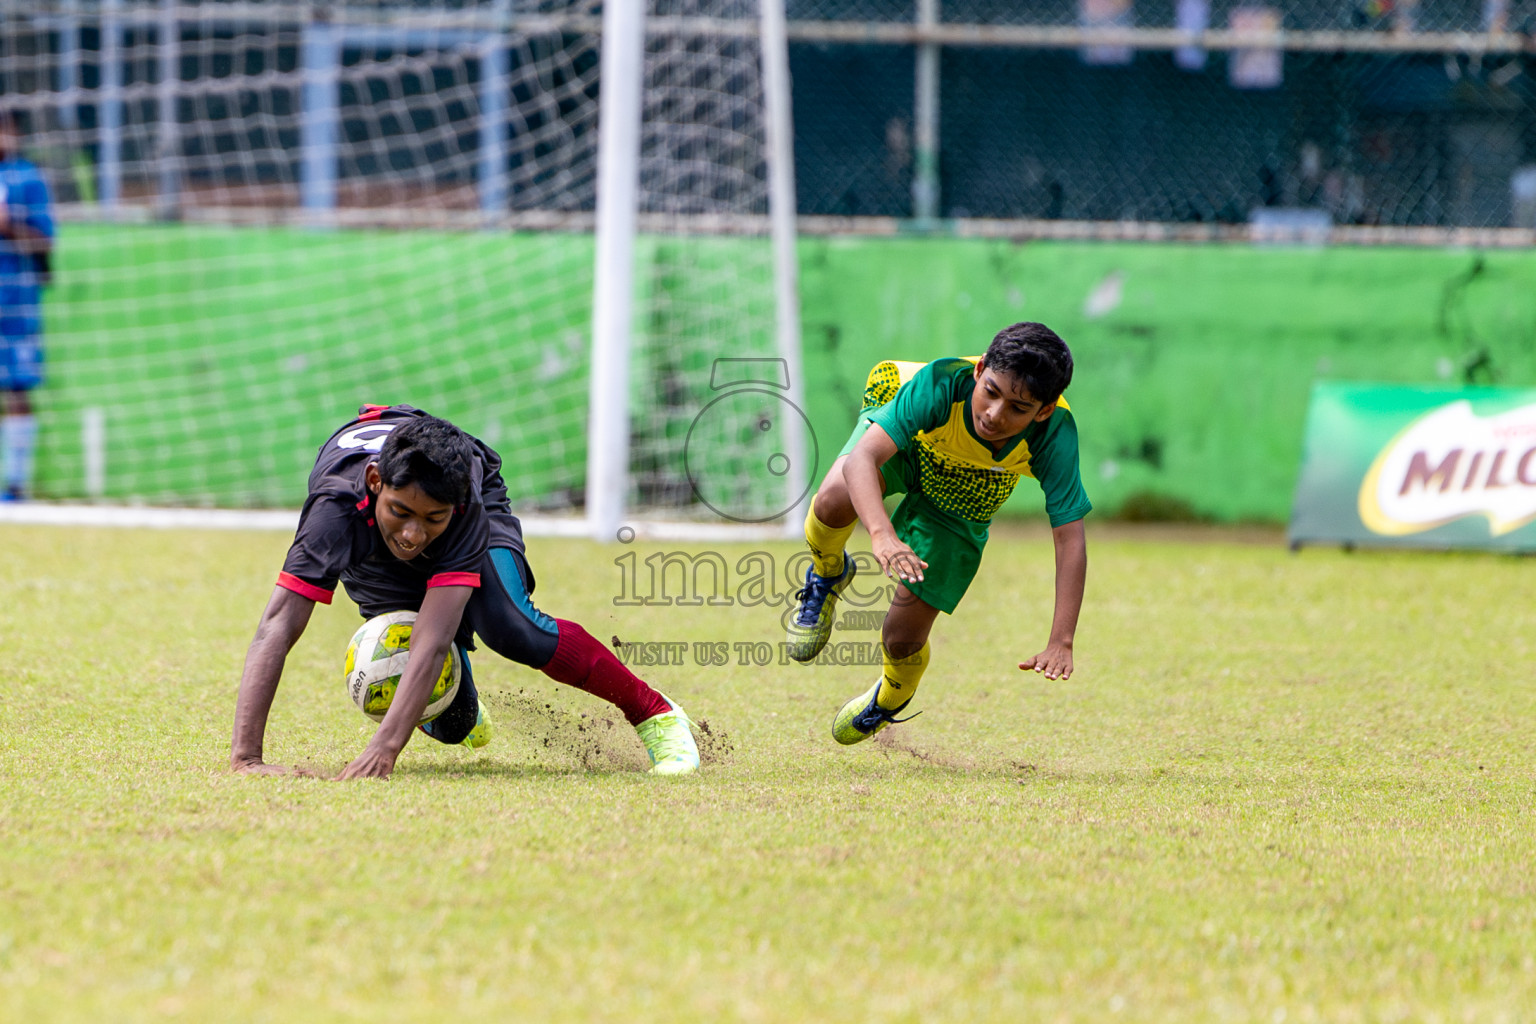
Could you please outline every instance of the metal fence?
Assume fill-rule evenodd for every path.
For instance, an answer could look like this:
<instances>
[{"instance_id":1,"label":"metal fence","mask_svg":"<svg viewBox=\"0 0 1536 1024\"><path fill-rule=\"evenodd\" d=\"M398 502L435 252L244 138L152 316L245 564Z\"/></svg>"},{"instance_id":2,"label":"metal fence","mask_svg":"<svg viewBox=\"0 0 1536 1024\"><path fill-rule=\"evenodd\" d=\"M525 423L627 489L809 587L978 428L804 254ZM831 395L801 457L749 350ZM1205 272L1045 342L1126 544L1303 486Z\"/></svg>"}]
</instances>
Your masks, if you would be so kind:
<instances>
[{"instance_id":1,"label":"metal fence","mask_svg":"<svg viewBox=\"0 0 1536 1024\"><path fill-rule=\"evenodd\" d=\"M1256 3L1136 3L1111 0L1015 5L976 0L944 4L942 21L929 11L869 27L879 42L811 40L847 23L797 22L795 99L802 213L922 217L925 195L937 216L1201 225L1257 225L1306 231L1334 225L1481 229L1536 226L1536 82L1531 77L1536 5L1497 2ZM817 15L879 17L870 3L821 3ZM935 83L924 81L924 60L936 62Z\"/></svg>"},{"instance_id":2,"label":"metal fence","mask_svg":"<svg viewBox=\"0 0 1536 1024\"><path fill-rule=\"evenodd\" d=\"M788 0L798 202L804 230L895 230L956 219L972 232L1202 238L1266 230L1432 243L1473 233L1492 244L1531 244L1536 211L1536 0ZM67 200L182 217L201 209L461 211L467 219L591 212L602 5L561 0L287 3L179 0L58 0L0 7L0 91ZM652 0L652 25L701 38L756 34L751 18L703 16L690 0Z\"/></svg>"}]
</instances>

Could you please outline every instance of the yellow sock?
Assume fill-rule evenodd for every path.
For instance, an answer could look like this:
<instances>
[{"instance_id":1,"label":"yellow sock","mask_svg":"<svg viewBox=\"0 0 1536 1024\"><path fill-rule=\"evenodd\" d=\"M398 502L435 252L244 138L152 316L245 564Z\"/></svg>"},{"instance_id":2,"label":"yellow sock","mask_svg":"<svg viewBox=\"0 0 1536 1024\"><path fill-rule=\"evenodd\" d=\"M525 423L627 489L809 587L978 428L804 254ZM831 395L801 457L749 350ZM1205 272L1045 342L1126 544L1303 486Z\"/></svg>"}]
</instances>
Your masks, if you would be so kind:
<instances>
[{"instance_id":1,"label":"yellow sock","mask_svg":"<svg viewBox=\"0 0 1536 1024\"><path fill-rule=\"evenodd\" d=\"M914 655L900 660L894 660L882 645L883 673L881 684L875 700L878 706L887 710L895 710L913 697L929 662L931 651L929 643L925 642L921 649Z\"/></svg>"},{"instance_id":2,"label":"yellow sock","mask_svg":"<svg viewBox=\"0 0 1536 1024\"><path fill-rule=\"evenodd\" d=\"M843 553L846 543L854 531L855 523L839 528L830 527L816 517L813 502L805 520L805 536L813 556L814 571L825 578L839 575L843 569Z\"/></svg>"}]
</instances>

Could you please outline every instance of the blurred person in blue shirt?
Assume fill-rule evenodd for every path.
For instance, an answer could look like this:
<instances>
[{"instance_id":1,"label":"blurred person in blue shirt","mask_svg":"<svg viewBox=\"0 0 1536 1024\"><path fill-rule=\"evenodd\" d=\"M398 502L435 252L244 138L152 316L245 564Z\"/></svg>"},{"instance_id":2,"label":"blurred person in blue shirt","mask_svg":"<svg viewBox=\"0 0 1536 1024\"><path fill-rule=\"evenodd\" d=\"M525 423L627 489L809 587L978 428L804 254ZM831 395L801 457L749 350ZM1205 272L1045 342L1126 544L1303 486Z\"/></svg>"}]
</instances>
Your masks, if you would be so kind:
<instances>
[{"instance_id":1,"label":"blurred person in blue shirt","mask_svg":"<svg viewBox=\"0 0 1536 1024\"><path fill-rule=\"evenodd\" d=\"M21 156L16 119L9 112L0 110L0 392L3 396L3 418L0 422L0 446L4 452L4 500L22 500L29 495L37 430L30 393L42 380L41 317L41 290L49 281L54 228L48 189L36 167Z\"/></svg>"}]
</instances>

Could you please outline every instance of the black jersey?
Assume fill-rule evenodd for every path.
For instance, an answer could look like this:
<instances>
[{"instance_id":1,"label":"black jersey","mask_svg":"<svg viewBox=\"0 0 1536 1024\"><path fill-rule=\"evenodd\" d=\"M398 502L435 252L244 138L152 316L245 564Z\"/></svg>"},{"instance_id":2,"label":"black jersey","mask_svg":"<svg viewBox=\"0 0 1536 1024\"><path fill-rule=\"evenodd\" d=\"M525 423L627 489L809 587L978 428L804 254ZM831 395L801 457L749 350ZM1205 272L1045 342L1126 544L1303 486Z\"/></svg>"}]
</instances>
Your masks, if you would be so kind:
<instances>
[{"instance_id":1,"label":"black jersey","mask_svg":"<svg viewBox=\"0 0 1536 1024\"><path fill-rule=\"evenodd\" d=\"M361 606L375 603L366 598L386 595L400 607L417 607L427 588L438 586L480 586L482 565L489 548L504 547L523 552L521 528L510 507L497 453L477 438L469 437L474 455L469 496L454 512L445 531L409 562L396 558L386 547L375 520L375 496L367 491L364 472L396 425L427 414L407 406L368 406L321 445L311 476L297 531L277 584L314 601L330 604L338 581L345 581L349 593Z\"/></svg>"}]
</instances>

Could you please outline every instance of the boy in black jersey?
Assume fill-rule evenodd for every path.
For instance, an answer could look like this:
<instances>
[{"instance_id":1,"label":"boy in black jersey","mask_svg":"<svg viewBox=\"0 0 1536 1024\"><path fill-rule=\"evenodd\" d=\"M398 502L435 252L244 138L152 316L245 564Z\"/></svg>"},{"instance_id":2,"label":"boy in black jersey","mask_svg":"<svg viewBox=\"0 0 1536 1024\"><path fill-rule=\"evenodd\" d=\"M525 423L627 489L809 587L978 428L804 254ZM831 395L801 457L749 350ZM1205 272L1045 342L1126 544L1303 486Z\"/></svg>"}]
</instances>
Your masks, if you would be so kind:
<instances>
[{"instance_id":1,"label":"boy in black jersey","mask_svg":"<svg viewBox=\"0 0 1536 1024\"><path fill-rule=\"evenodd\" d=\"M548 617L531 603L534 577L525 557L520 525L511 512L496 452L446 421L407 406L367 406L322 445L311 476L298 530L246 658L237 700L230 766L239 773L279 773L285 769L263 763L262 737L286 656L306 626L316 602L328 604L339 580L366 618L401 609L417 610L409 659L390 708L365 750L344 769L340 778L387 777L428 702L434 680L452 642L472 650L472 635L500 654L616 704L638 731L658 775L686 774L698 769L698 753L685 712L632 673L577 623ZM467 670L453 703L421 730L440 743L480 746L488 741L490 725Z\"/></svg>"}]
</instances>

